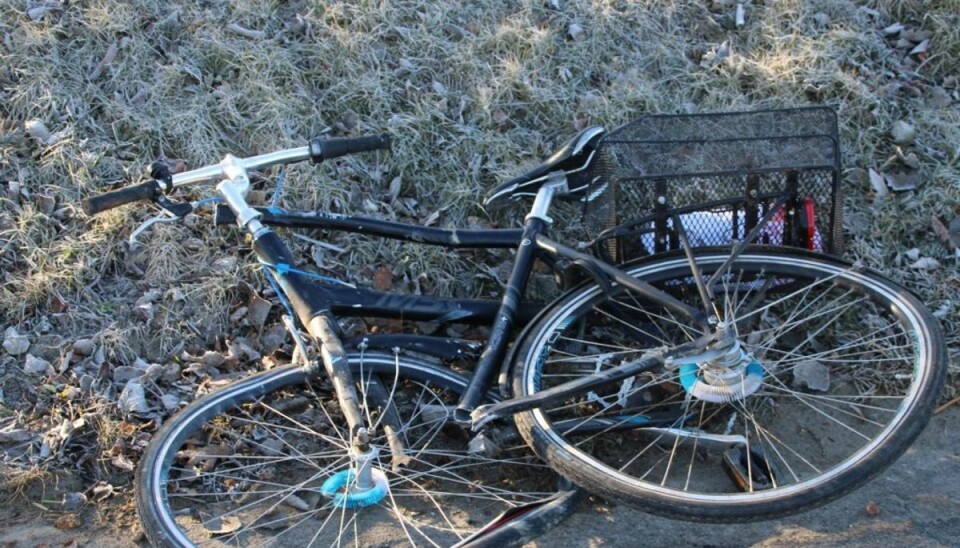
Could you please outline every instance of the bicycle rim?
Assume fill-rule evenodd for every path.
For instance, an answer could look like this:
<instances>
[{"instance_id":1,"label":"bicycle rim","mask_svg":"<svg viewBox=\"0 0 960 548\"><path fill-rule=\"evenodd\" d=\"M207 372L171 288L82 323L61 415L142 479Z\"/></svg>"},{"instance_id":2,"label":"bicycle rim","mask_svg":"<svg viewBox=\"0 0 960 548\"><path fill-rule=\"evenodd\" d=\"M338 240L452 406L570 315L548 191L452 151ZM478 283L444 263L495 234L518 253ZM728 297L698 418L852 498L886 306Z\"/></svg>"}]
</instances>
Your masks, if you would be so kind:
<instances>
[{"instance_id":1,"label":"bicycle rim","mask_svg":"<svg viewBox=\"0 0 960 548\"><path fill-rule=\"evenodd\" d=\"M155 544L171 546L209 546L452 545L471 535L511 508L549 498L556 490L555 476L523 446L505 448L496 459L467 454L468 434L446 420L466 382L464 378L448 370L404 357L369 354L349 356L357 379L362 408L374 428L373 447L380 453L374 463L374 475L386 481L386 495L364 507L353 508L330 492L328 480L339 472L344 478L350 463L345 426L329 384L322 379L308 383L299 368L288 367L262 373L205 397L180 413L156 436L138 470L138 507L148 535ZM389 395L389 401L399 420L397 434L406 448L402 455L394 455L386 438L383 405L374 404L369 380L375 375Z\"/></svg>"},{"instance_id":2,"label":"bicycle rim","mask_svg":"<svg viewBox=\"0 0 960 548\"><path fill-rule=\"evenodd\" d=\"M876 275L806 253L745 252L715 286L717 313L736 326L743 359L736 368L717 369L708 362L673 365L519 417L520 432L552 466L581 486L655 512L688 519L711 521L763 519L800 510L827 501L866 481L902 453L927 422L945 372L942 334L921 304L904 290ZM669 347L692 340L700 331L667 310L624 290L608 298L596 286L575 291L542 317L518 353L523 367L515 385L520 394L534 393L573 378L624 363L655 347ZM632 274L698 307L702 306L686 259L675 254L630 268ZM727 259L724 252L700 252L696 260L708 277Z\"/></svg>"}]
</instances>

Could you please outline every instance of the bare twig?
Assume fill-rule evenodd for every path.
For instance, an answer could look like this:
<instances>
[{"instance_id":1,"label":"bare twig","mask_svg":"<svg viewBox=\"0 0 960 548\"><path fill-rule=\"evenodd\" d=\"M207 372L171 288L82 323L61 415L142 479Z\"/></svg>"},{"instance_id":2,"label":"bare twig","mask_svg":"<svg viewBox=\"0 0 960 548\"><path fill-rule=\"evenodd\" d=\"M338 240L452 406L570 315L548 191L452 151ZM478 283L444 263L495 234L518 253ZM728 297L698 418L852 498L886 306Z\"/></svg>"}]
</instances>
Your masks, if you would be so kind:
<instances>
[{"instance_id":1,"label":"bare twig","mask_svg":"<svg viewBox=\"0 0 960 548\"><path fill-rule=\"evenodd\" d=\"M262 31L254 30L246 28L235 23L231 23L226 26L227 30L244 37L255 40L260 40L265 37L265 33Z\"/></svg>"},{"instance_id":2,"label":"bare twig","mask_svg":"<svg viewBox=\"0 0 960 548\"><path fill-rule=\"evenodd\" d=\"M941 413L950 407L959 403L960 403L960 395L935 409L934 415Z\"/></svg>"},{"instance_id":3,"label":"bare twig","mask_svg":"<svg viewBox=\"0 0 960 548\"><path fill-rule=\"evenodd\" d=\"M113 62L119 50L119 44L114 41L109 47L106 53L99 63L88 73L87 78L90 81L95 81L101 76L105 68Z\"/></svg>"}]
</instances>

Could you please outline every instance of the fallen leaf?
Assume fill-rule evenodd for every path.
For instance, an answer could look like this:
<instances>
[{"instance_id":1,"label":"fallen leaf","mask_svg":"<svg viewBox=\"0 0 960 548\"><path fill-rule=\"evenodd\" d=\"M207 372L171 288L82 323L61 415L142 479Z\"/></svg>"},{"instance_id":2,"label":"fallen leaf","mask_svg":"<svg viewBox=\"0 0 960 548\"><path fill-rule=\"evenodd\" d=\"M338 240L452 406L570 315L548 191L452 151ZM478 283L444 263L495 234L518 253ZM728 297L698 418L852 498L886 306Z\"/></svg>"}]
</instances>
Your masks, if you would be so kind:
<instances>
[{"instance_id":1,"label":"fallen leaf","mask_svg":"<svg viewBox=\"0 0 960 548\"><path fill-rule=\"evenodd\" d=\"M102 501L112 496L116 492L114 487L111 485L106 483L102 483L95 486L93 490L94 499L98 501Z\"/></svg>"},{"instance_id":2,"label":"fallen leaf","mask_svg":"<svg viewBox=\"0 0 960 548\"><path fill-rule=\"evenodd\" d=\"M885 197L889 194L889 190L886 184L885 179L882 175L873 169L871 167L868 171L869 181L877 197L881 198Z\"/></svg>"},{"instance_id":3,"label":"fallen leaf","mask_svg":"<svg viewBox=\"0 0 960 548\"><path fill-rule=\"evenodd\" d=\"M81 524L78 514L70 513L62 515L55 520L54 526L59 529L74 529L80 526Z\"/></svg>"},{"instance_id":4,"label":"fallen leaf","mask_svg":"<svg viewBox=\"0 0 960 548\"><path fill-rule=\"evenodd\" d=\"M897 22L897 23L892 24L887 27L883 29L883 33L888 36L897 34L904 30L905 26L901 23Z\"/></svg>"},{"instance_id":5,"label":"fallen leaf","mask_svg":"<svg viewBox=\"0 0 960 548\"><path fill-rule=\"evenodd\" d=\"M375 273L373 279L373 284L375 288L381 291L388 291L393 288L392 277L393 279L392 273L386 266L380 266Z\"/></svg>"},{"instance_id":6,"label":"fallen leaf","mask_svg":"<svg viewBox=\"0 0 960 548\"><path fill-rule=\"evenodd\" d=\"M21 335L15 327L8 327L4 333L4 339L2 345L3 349L8 353L15 356L25 354L30 346L29 338L25 335Z\"/></svg>"},{"instance_id":7,"label":"fallen leaf","mask_svg":"<svg viewBox=\"0 0 960 548\"><path fill-rule=\"evenodd\" d=\"M918 259L910 265L911 268L918 269L926 270L936 268L940 266L940 262L935 259L930 257L924 257Z\"/></svg>"},{"instance_id":8,"label":"fallen leaf","mask_svg":"<svg viewBox=\"0 0 960 548\"><path fill-rule=\"evenodd\" d=\"M900 192L916 190L919 185L922 181L922 177L919 172L913 172L909 173L888 173L884 174L885 180L888 187L895 192Z\"/></svg>"},{"instance_id":9,"label":"fallen leaf","mask_svg":"<svg viewBox=\"0 0 960 548\"><path fill-rule=\"evenodd\" d=\"M272 306L270 301L262 298L257 294L252 295L247 308L247 318L252 326L258 329L260 329L264 324Z\"/></svg>"},{"instance_id":10,"label":"fallen leaf","mask_svg":"<svg viewBox=\"0 0 960 548\"><path fill-rule=\"evenodd\" d=\"M575 41L578 41L584 38L584 28L578 22L572 22L568 27L567 31L570 38Z\"/></svg>"},{"instance_id":11,"label":"fallen leaf","mask_svg":"<svg viewBox=\"0 0 960 548\"><path fill-rule=\"evenodd\" d=\"M944 242L951 251L960 247L960 234L953 232L935 216L931 216L930 219L930 224L933 228L933 233Z\"/></svg>"},{"instance_id":12,"label":"fallen leaf","mask_svg":"<svg viewBox=\"0 0 960 548\"><path fill-rule=\"evenodd\" d=\"M36 433L23 429L12 429L14 430L0 431L0 443L23 442L31 440L38 437Z\"/></svg>"},{"instance_id":13,"label":"fallen leaf","mask_svg":"<svg viewBox=\"0 0 960 548\"><path fill-rule=\"evenodd\" d=\"M897 120L893 125L890 131L892 137L895 143L902 144L911 144L915 139L916 135L916 131L913 125L906 121L902 120Z\"/></svg>"},{"instance_id":14,"label":"fallen leaf","mask_svg":"<svg viewBox=\"0 0 960 548\"><path fill-rule=\"evenodd\" d=\"M223 535L231 533L239 529L242 524L239 518L232 516L225 516L223 517L210 517L203 520L203 527L212 535Z\"/></svg>"},{"instance_id":15,"label":"fallen leaf","mask_svg":"<svg viewBox=\"0 0 960 548\"><path fill-rule=\"evenodd\" d=\"M909 55L918 55L927 52L929 45L929 40L923 40L909 52Z\"/></svg>"}]
</instances>

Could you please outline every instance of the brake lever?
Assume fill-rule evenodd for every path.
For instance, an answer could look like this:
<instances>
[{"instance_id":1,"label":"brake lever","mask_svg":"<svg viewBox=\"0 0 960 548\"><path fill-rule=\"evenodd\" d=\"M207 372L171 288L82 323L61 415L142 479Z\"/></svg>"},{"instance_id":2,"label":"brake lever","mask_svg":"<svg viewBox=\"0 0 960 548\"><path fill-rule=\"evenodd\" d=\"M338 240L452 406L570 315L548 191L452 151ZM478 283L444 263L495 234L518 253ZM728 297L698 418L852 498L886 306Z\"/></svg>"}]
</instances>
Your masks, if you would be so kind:
<instances>
[{"instance_id":1,"label":"brake lever","mask_svg":"<svg viewBox=\"0 0 960 548\"><path fill-rule=\"evenodd\" d=\"M160 223L168 223L175 222L181 219L165 209L164 209L162 213L145 221L132 232L128 239L128 244L131 248L135 248L140 245L138 238L142 233L155 224Z\"/></svg>"},{"instance_id":2,"label":"brake lever","mask_svg":"<svg viewBox=\"0 0 960 548\"><path fill-rule=\"evenodd\" d=\"M188 214L194 211L197 204L185 202L174 202L163 196L158 196L153 201L163 210L160 214L145 221L132 232L128 239L128 243L131 248L139 247L138 237L145 231L155 224L162 223L171 223L182 219Z\"/></svg>"}]
</instances>

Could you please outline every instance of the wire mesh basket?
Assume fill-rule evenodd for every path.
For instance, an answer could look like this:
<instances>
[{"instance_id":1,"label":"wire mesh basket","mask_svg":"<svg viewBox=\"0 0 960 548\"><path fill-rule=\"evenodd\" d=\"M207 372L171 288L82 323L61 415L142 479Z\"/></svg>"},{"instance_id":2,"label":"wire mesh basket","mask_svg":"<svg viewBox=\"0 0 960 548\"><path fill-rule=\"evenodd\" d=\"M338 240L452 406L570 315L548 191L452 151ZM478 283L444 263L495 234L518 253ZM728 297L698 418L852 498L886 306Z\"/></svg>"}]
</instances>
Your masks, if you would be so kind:
<instances>
[{"instance_id":1,"label":"wire mesh basket","mask_svg":"<svg viewBox=\"0 0 960 548\"><path fill-rule=\"evenodd\" d=\"M594 238L593 248L605 260L618 263L680 247L678 219L692 246L723 245L742 239L766 217L770 219L757 229L756 243L792 246L838 255L842 253L842 200L839 194L840 169L836 114L826 107L712 114L644 116L607 134L599 144L591 185L585 201L585 221Z\"/></svg>"}]
</instances>

